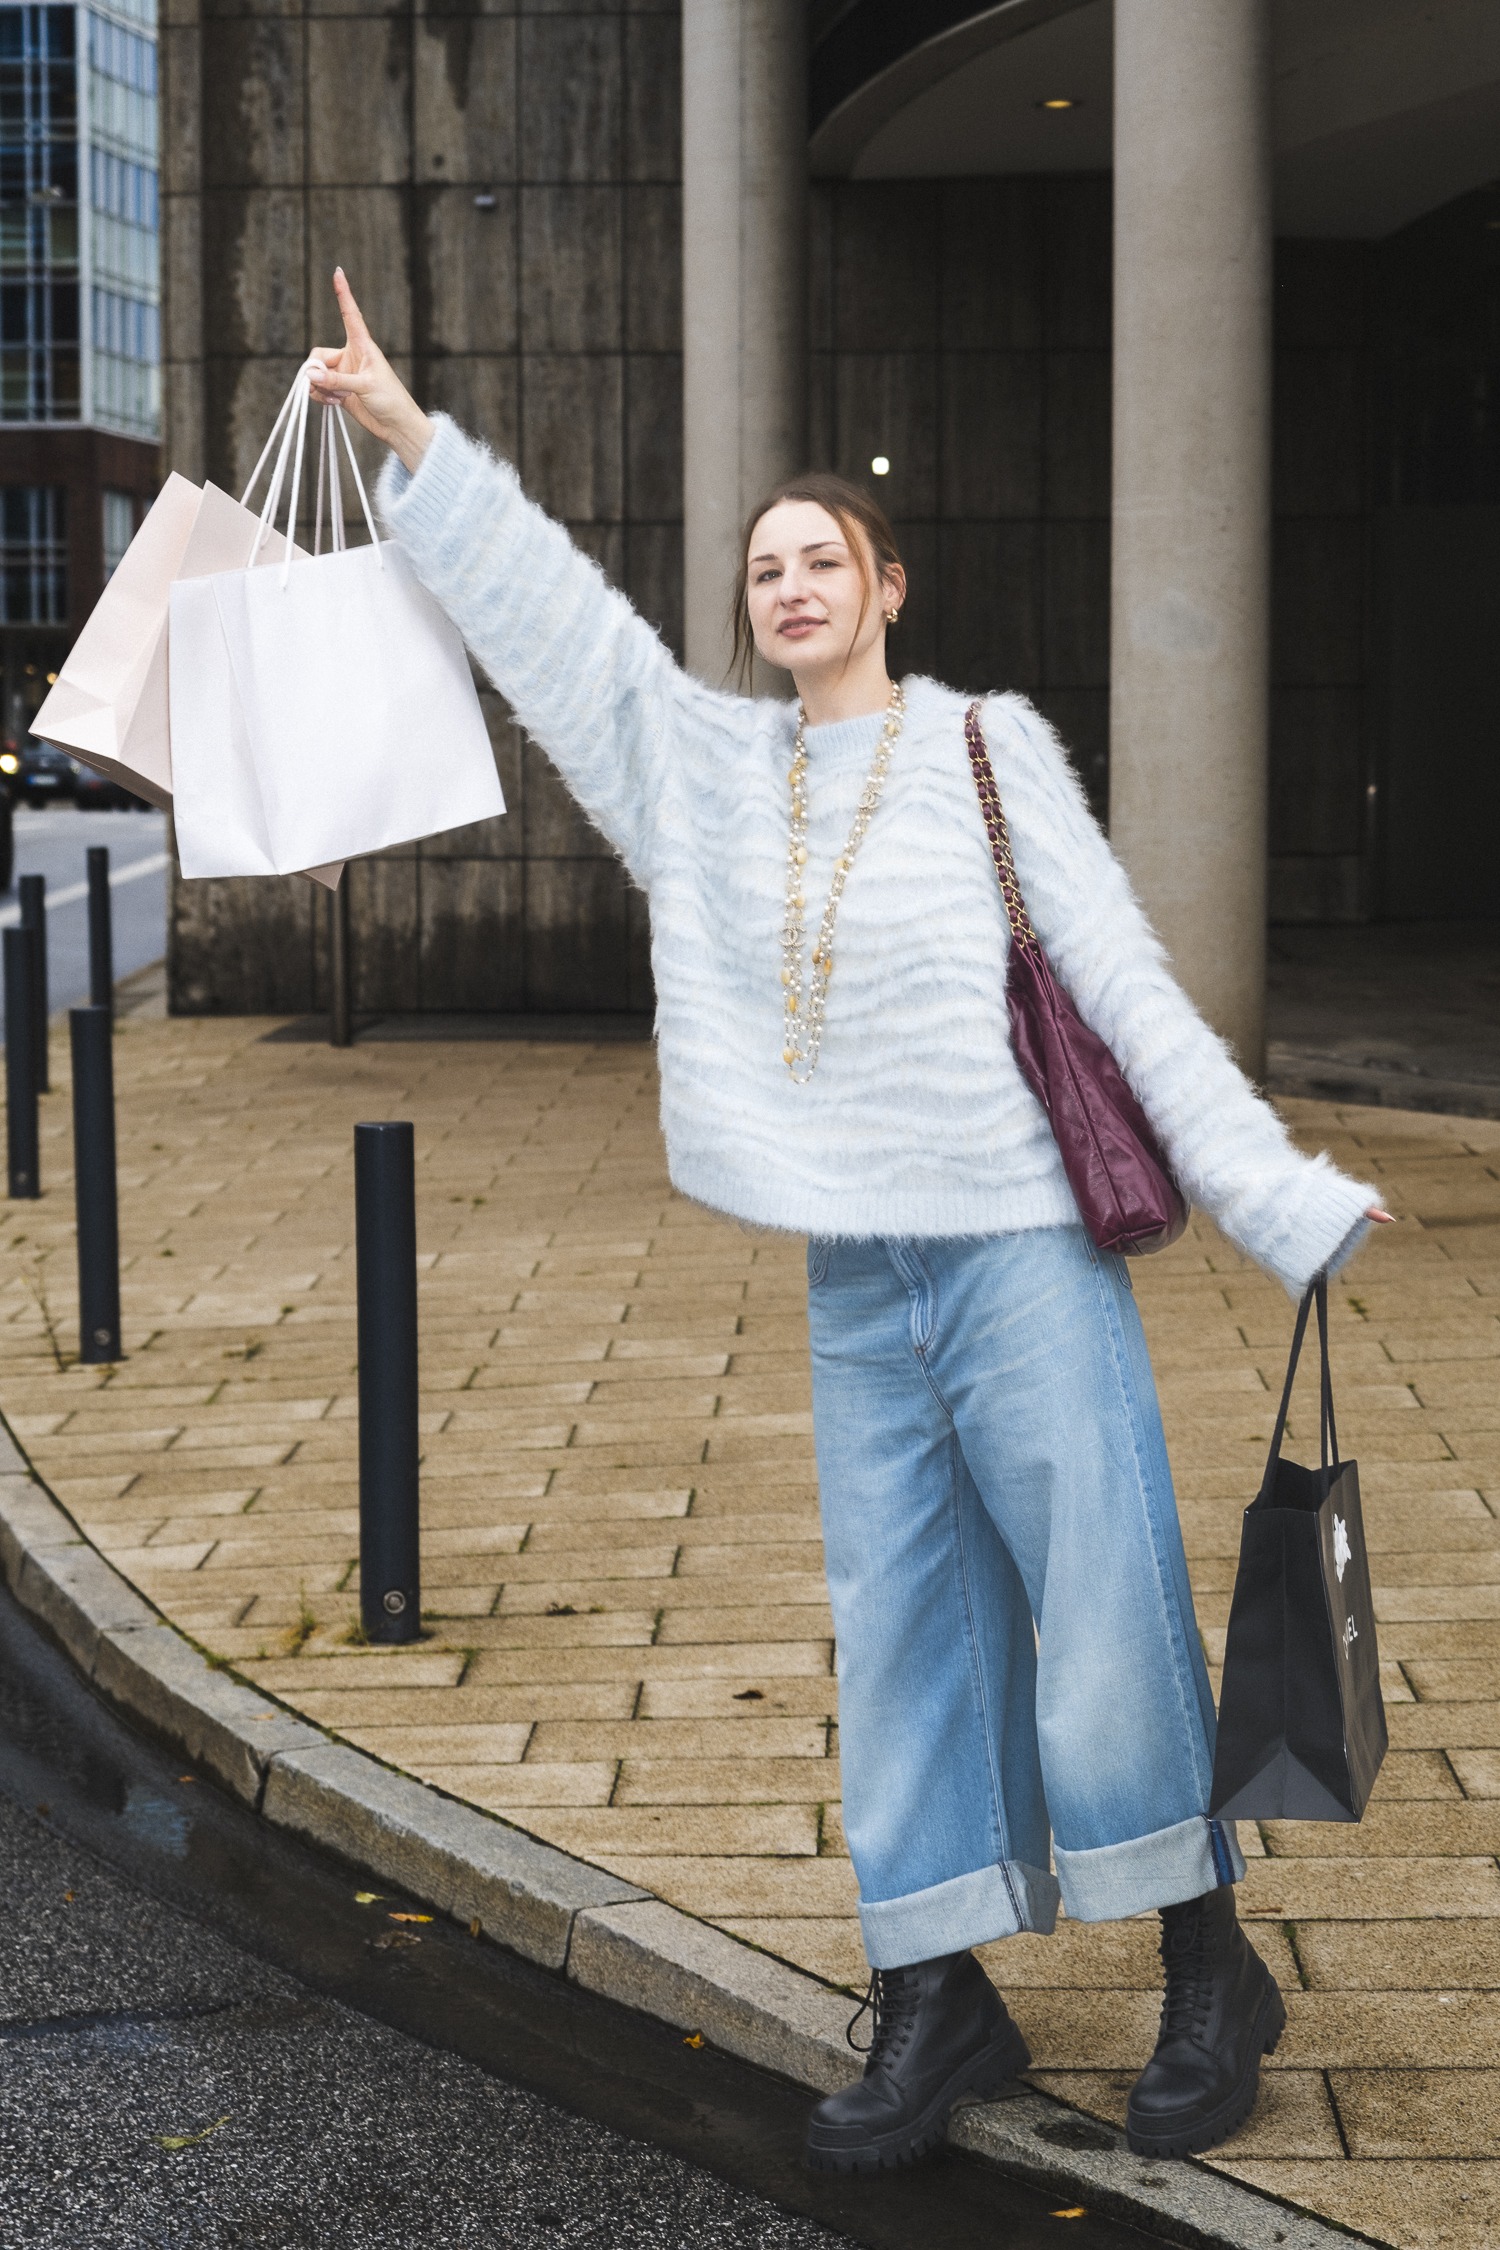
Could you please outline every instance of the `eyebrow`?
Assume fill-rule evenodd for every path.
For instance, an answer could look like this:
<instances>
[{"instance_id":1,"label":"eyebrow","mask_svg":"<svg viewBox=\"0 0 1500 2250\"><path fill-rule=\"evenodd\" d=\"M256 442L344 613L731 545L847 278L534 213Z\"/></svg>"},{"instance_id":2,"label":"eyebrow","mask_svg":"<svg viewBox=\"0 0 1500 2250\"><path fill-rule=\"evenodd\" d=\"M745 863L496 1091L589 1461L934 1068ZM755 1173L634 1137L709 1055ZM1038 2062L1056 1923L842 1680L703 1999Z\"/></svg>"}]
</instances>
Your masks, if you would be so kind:
<instances>
[{"instance_id":1,"label":"eyebrow","mask_svg":"<svg viewBox=\"0 0 1500 2250\"><path fill-rule=\"evenodd\" d=\"M838 547L847 549L847 542L841 538L805 543L798 552L806 555L827 547ZM752 565L762 561L770 561L780 559L773 551L750 557Z\"/></svg>"}]
</instances>

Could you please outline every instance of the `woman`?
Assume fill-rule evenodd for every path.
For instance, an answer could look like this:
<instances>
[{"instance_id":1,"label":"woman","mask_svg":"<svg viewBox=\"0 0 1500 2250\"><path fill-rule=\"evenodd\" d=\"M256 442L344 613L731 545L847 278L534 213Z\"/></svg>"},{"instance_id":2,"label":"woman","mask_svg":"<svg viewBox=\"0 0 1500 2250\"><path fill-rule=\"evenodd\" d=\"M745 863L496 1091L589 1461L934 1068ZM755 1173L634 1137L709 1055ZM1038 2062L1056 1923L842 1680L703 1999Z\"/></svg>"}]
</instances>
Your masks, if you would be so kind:
<instances>
[{"instance_id":1,"label":"woman","mask_svg":"<svg viewBox=\"0 0 1500 2250\"><path fill-rule=\"evenodd\" d=\"M791 672L801 704L743 699L699 685L500 465L445 420L422 414L372 343L342 273L334 278L347 337L313 396L343 403L396 453L380 488L385 517L424 581L650 897L664 1132L676 1187L744 1221L807 1233L816 1443L826 1558L839 1658L844 1815L872 1976L874 2030L864 2079L816 2105L809 2159L842 2170L906 2161L941 2140L956 2100L995 2091L1030 2060L1022 2038L969 1948L1020 1931L1051 1931L1059 1904L1086 1921L1161 1910L1166 1991L1160 2039L1129 2101L1131 2145L1159 2155L1213 2147L1243 2122L1285 2018L1277 1987L1237 1927L1233 1885L1245 1872L1233 1834L1207 1815L1214 1723L1149 1363L1124 1261L1097 1251L1081 1224L1047 1120L1013 1062L1002 989L1007 926L964 745L964 695L921 678L890 682L885 645L907 590L891 530L873 501L835 478L805 477L770 495L748 524L735 614L739 647ZM1349 1256L1375 1213L1373 1191L1298 1153L1178 988L1048 726L1021 697L993 694L981 709L1026 903L1059 975L1121 1063L1190 1198L1291 1290Z\"/></svg>"}]
</instances>

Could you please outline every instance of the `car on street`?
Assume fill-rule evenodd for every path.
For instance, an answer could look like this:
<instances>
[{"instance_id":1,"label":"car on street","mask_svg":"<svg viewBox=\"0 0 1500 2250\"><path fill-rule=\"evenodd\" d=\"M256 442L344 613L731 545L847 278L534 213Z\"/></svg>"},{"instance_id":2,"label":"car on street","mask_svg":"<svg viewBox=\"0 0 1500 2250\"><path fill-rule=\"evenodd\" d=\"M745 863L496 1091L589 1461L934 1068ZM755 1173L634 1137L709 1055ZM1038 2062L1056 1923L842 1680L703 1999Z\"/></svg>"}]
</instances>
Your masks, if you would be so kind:
<instances>
[{"instance_id":1,"label":"car on street","mask_svg":"<svg viewBox=\"0 0 1500 2250\"><path fill-rule=\"evenodd\" d=\"M33 807L70 799L74 794L77 772L73 759L62 749L28 735L20 745L18 782L21 802Z\"/></svg>"},{"instance_id":2,"label":"car on street","mask_svg":"<svg viewBox=\"0 0 1500 2250\"><path fill-rule=\"evenodd\" d=\"M151 809L145 800L129 791L116 780L80 761L75 761L75 800L79 811L109 810L113 809L145 811Z\"/></svg>"}]
</instances>

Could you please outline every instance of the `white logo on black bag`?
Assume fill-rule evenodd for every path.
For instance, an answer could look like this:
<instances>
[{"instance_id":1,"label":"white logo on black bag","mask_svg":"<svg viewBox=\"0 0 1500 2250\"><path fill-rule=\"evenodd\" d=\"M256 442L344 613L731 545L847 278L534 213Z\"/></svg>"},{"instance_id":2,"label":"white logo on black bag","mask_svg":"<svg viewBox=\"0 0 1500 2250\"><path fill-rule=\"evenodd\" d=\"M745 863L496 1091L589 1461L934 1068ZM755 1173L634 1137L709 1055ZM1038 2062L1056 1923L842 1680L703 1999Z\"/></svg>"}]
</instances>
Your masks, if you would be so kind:
<instances>
[{"instance_id":1,"label":"white logo on black bag","mask_svg":"<svg viewBox=\"0 0 1500 2250\"><path fill-rule=\"evenodd\" d=\"M1350 1615L1346 1620L1346 1624L1343 1636L1343 1644L1346 1657L1348 1657L1352 1641L1359 1636L1353 1619Z\"/></svg>"},{"instance_id":2,"label":"white logo on black bag","mask_svg":"<svg viewBox=\"0 0 1500 2250\"><path fill-rule=\"evenodd\" d=\"M1337 1580L1341 1583L1346 1568L1353 1556L1345 1522L1335 1511L1333 1518L1334 1537L1333 1542Z\"/></svg>"}]
</instances>

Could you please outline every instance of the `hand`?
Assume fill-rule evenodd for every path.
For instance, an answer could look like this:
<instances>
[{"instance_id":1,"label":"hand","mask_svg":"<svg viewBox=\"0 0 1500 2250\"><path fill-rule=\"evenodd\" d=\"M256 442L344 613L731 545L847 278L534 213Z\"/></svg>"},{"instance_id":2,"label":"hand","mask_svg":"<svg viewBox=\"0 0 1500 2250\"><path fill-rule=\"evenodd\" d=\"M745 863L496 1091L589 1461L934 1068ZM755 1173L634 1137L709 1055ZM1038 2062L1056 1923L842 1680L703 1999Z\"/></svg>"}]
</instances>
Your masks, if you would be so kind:
<instances>
[{"instance_id":1,"label":"hand","mask_svg":"<svg viewBox=\"0 0 1500 2250\"><path fill-rule=\"evenodd\" d=\"M1371 1221L1384 1224L1395 1223L1394 1216L1379 1206L1370 1206L1364 1215Z\"/></svg>"},{"instance_id":2,"label":"hand","mask_svg":"<svg viewBox=\"0 0 1500 2250\"><path fill-rule=\"evenodd\" d=\"M408 470L415 472L431 441L434 426L413 399L371 337L341 266L334 271L333 286L345 327L346 343L342 348L316 348L312 356L322 362L327 374L312 381L311 396L314 403L344 405L366 431L392 447Z\"/></svg>"}]
</instances>

